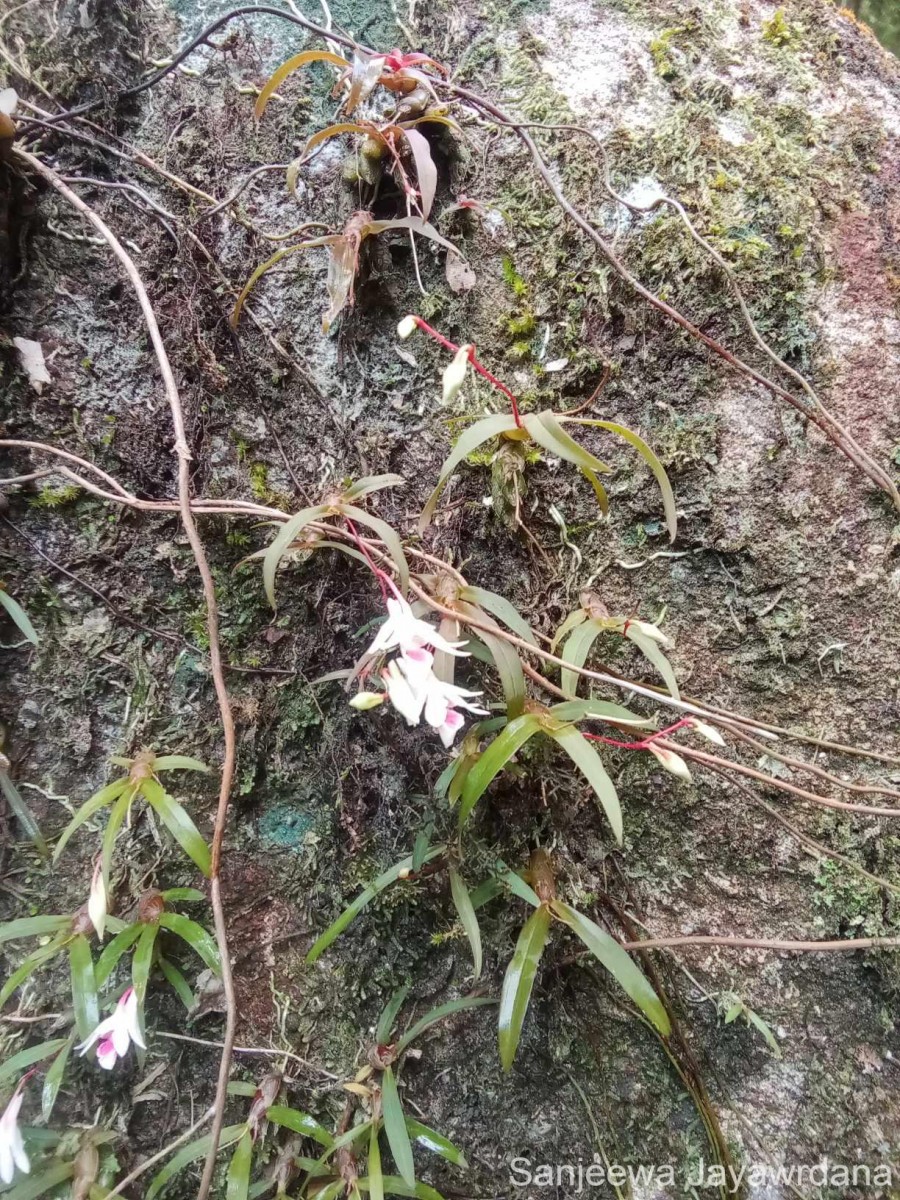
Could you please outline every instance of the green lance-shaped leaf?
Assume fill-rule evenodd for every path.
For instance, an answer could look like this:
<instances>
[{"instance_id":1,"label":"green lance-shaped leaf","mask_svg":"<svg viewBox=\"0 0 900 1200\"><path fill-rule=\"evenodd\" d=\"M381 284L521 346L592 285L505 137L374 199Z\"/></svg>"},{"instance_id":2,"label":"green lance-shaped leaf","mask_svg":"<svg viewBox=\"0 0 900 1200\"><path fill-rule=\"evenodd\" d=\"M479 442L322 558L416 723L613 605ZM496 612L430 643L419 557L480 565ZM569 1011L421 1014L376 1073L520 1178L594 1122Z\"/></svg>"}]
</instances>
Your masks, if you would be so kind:
<instances>
[{"instance_id":1,"label":"green lance-shaped leaf","mask_svg":"<svg viewBox=\"0 0 900 1200\"><path fill-rule=\"evenodd\" d=\"M609 512L609 497L605 488L595 473L591 470L587 468L581 468L581 472L590 484L595 494L600 509L602 514L605 515Z\"/></svg>"},{"instance_id":2,"label":"green lance-shaped leaf","mask_svg":"<svg viewBox=\"0 0 900 1200\"><path fill-rule=\"evenodd\" d=\"M23 984L38 968L56 955L63 946L68 935L67 932L60 932L54 939L52 943L31 953L7 979L0 990L0 1007L2 1007L17 988Z\"/></svg>"},{"instance_id":3,"label":"green lance-shaped leaf","mask_svg":"<svg viewBox=\"0 0 900 1200\"><path fill-rule=\"evenodd\" d=\"M24 833L32 842L40 855L45 858L49 857L50 852L46 841L34 816L6 770L0 767L0 789L11 811L18 821Z\"/></svg>"},{"instance_id":4,"label":"green lance-shaped leaf","mask_svg":"<svg viewBox=\"0 0 900 1200\"><path fill-rule=\"evenodd\" d=\"M509 414L495 414L474 423L461 434L454 447L452 452L442 465L436 486L428 500L419 518L418 527L420 534L430 524L440 496L448 479L458 465L485 442L516 428L515 418Z\"/></svg>"},{"instance_id":5,"label":"green lance-shaped leaf","mask_svg":"<svg viewBox=\"0 0 900 1200\"><path fill-rule=\"evenodd\" d=\"M412 1149L398 1092L396 1080L392 1069L389 1065L384 1071L382 1077L382 1106L385 1131L395 1164L404 1182L411 1187L415 1185L415 1176Z\"/></svg>"},{"instance_id":6,"label":"green lance-shaped leaf","mask_svg":"<svg viewBox=\"0 0 900 1200\"><path fill-rule=\"evenodd\" d=\"M3 1200L34 1200L57 1187L73 1177L75 1170L74 1162L62 1163L57 1162L38 1174L33 1174L22 1179L9 1190L3 1192Z\"/></svg>"},{"instance_id":7,"label":"green lance-shaped leaf","mask_svg":"<svg viewBox=\"0 0 900 1200\"><path fill-rule=\"evenodd\" d=\"M501 638L480 629L472 636L481 640L488 649L499 677L507 706L507 716L510 721L522 714L525 702L525 680L521 661L513 647Z\"/></svg>"},{"instance_id":8,"label":"green lance-shaped leaf","mask_svg":"<svg viewBox=\"0 0 900 1200\"><path fill-rule=\"evenodd\" d=\"M39 639L36 631L29 617L20 604L0 585L0 606L6 611L10 618L27 641L34 646L38 645Z\"/></svg>"},{"instance_id":9,"label":"green lance-shaped leaf","mask_svg":"<svg viewBox=\"0 0 900 1200\"><path fill-rule=\"evenodd\" d=\"M76 813L64 830L56 844L53 855L53 862L57 861L66 845L76 830L96 813L119 798L131 782L127 776L116 780L101 789L86 801Z\"/></svg>"},{"instance_id":10,"label":"green lance-shaped leaf","mask_svg":"<svg viewBox=\"0 0 900 1200\"><path fill-rule=\"evenodd\" d=\"M378 1139L379 1132L377 1125L373 1124L370 1130L367 1164L369 1188L369 1193L373 1200L384 1200L384 1184L380 1149Z\"/></svg>"},{"instance_id":11,"label":"green lance-shaped leaf","mask_svg":"<svg viewBox=\"0 0 900 1200\"><path fill-rule=\"evenodd\" d=\"M459 591L459 598L485 609L504 624L519 637L533 645L538 645L535 635L530 626L519 613L513 604L504 597L493 592L479 587L467 586Z\"/></svg>"},{"instance_id":12,"label":"green lance-shaped leaf","mask_svg":"<svg viewBox=\"0 0 900 1200\"><path fill-rule=\"evenodd\" d=\"M601 759L577 728L568 724L561 729L550 732L550 736L563 748L591 785L610 823L617 841L621 844L623 835L623 821L621 809L616 790L606 771Z\"/></svg>"},{"instance_id":13,"label":"green lance-shaped leaf","mask_svg":"<svg viewBox=\"0 0 900 1200\"><path fill-rule=\"evenodd\" d=\"M180 902L200 902L206 899L205 894L197 889L188 887L174 887L162 891L161 895L163 900L166 904Z\"/></svg>"},{"instance_id":14,"label":"green lance-shaped leaf","mask_svg":"<svg viewBox=\"0 0 900 1200\"><path fill-rule=\"evenodd\" d=\"M369 476L363 477L353 483L343 491L344 499L351 502L359 500L376 491L389 487L402 486L406 484L405 478L397 474L388 473L375 476Z\"/></svg>"},{"instance_id":15,"label":"green lance-shaped leaf","mask_svg":"<svg viewBox=\"0 0 900 1200\"><path fill-rule=\"evenodd\" d=\"M582 607L574 611L567 616L556 632L551 643L551 651L555 653L558 645L574 628L588 619L588 615Z\"/></svg>"},{"instance_id":16,"label":"green lance-shaped leaf","mask_svg":"<svg viewBox=\"0 0 900 1200\"><path fill-rule=\"evenodd\" d=\"M153 1178L146 1194L145 1200L154 1200L177 1174L190 1164L206 1156L212 1141L211 1135L205 1135L178 1150L169 1161ZM247 1128L246 1122L226 1127L221 1132L219 1151L227 1149L242 1137Z\"/></svg>"},{"instance_id":17,"label":"green lance-shaped leaf","mask_svg":"<svg viewBox=\"0 0 900 1200\"><path fill-rule=\"evenodd\" d=\"M158 954L157 963L165 978L176 993L188 1013L191 1013L195 1005L195 998L191 988L182 972L162 954Z\"/></svg>"},{"instance_id":18,"label":"green lance-shaped leaf","mask_svg":"<svg viewBox=\"0 0 900 1200\"><path fill-rule=\"evenodd\" d=\"M376 1044L381 1045L386 1045L390 1043L392 1033L397 1016L409 992L409 986L405 985L394 992L385 1006L379 1018L375 1032Z\"/></svg>"},{"instance_id":19,"label":"green lance-shaped leaf","mask_svg":"<svg viewBox=\"0 0 900 1200\"><path fill-rule=\"evenodd\" d=\"M529 918L521 930L513 955L506 972L501 993L499 1016L499 1047L501 1062L504 1070L508 1071L511 1067L516 1054L540 959L547 942L550 928L550 914L546 905L541 905Z\"/></svg>"},{"instance_id":20,"label":"green lance-shaped leaf","mask_svg":"<svg viewBox=\"0 0 900 1200\"><path fill-rule=\"evenodd\" d=\"M423 1033L432 1026L447 1017L462 1011L496 1003L495 999L488 997L464 997L459 999L446 1002L429 1011L404 1034L397 1042L397 1053L401 1054Z\"/></svg>"},{"instance_id":21,"label":"green lance-shaped leaf","mask_svg":"<svg viewBox=\"0 0 900 1200\"><path fill-rule=\"evenodd\" d=\"M52 1114L66 1070L70 1053L75 1041L76 1034L74 1030L64 1041L45 1076L41 1097L41 1113L43 1121L48 1121Z\"/></svg>"},{"instance_id":22,"label":"green lance-shaped leaf","mask_svg":"<svg viewBox=\"0 0 900 1200\"><path fill-rule=\"evenodd\" d=\"M198 759L182 755L165 755L154 758L153 769L155 773L166 770L188 770L206 773L210 773L210 768Z\"/></svg>"},{"instance_id":23,"label":"green lance-shaped leaf","mask_svg":"<svg viewBox=\"0 0 900 1200\"><path fill-rule=\"evenodd\" d=\"M294 1132L311 1138L327 1149L331 1149L334 1144L334 1138L324 1127L308 1114L286 1106L274 1105L269 1108L266 1115L268 1120Z\"/></svg>"},{"instance_id":24,"label":"green lance-shaped leaf","mask_svg":"<svg viewBox=\"0 0 900 1200\"><path fill-rule=\"evenodd\" d=\"M524 714L511 721L490 744L469 770L462 792L459 820L460 826L464 825L475 805L491 782L516 753L542 727L539 720L534 714Z\"/></svg>"},{"instance_id":25,"label":"green lance-shaped leaf","mask_svg":"<svg viewBox=\"0 0 900 1200\"><path fill-rule=\"evenodd\" d=\"M396 230L410 230L425 237L462 258L463 257L457 247L441 236L433 226L418 216L385 220L376 220L369 222L361 230L363 237L376 235L382 232Z\"/></svg>"},{"instance_id":26,"label":"green lance-shaped leaf","mask_svg":"<svg viewBox=\"0 0 900 1200\"><path fill-rule=\"evenodd\" d=\"M610 473L610 468L583 447L564 430L552 412L545 411L537 414L528 414L523 417L523 424L533 440L551 453L583 469L598 473Z\"/></svg>"},{"instance_id":27,"label":"green lance-shaped leaf","mask_svg":"<svg viewBox=\"0 0 900 1200\"><path fill-rule=\"evenodd\" d=\"M193 821L181 804L168 794L155 779L144 779L141 785L141 791L161 820L184 851L206 877L211 875L211 862L209 848L197 829Z\"/></svg>"},{"instance_id":28,"label":"green lance-shaped leaf","mask_svg":"<svg viewBox=\"0 0 900 1200\"><path fill-rule=\"evenodd\" d=\"M415 1142L464 1170L468 1169L468 1163L461 1151L448 1139L427 1126L416 1120L407 1117L406 1124L408 1133Z\"/></svg>"},{"instance_id":29,"label":"green lance-shaped leaf","mask_svg":"<svg viewBox=\"0 0 900 1200\"><path fill-rule=\"evenodd\" d=\"M134 943L140 937L144 927L140 922L128 926L120 932L103 948L95 967L95 977L98 988L104 987L124 954Z\"/></svg>"},{"instance_id":30,"label":"green lance-shaped leaf","mask_svg":"<svg viewBox=\"0 0 900 1200\"><path fill-rule=\"evenodd\" d=\"M41 915L33 917L22 918L0 925L0 944L5 942L24 938L45 936L59 931L71 924L72 917L57 915Z\"/></svg>"},{"instance_id":31,"label":"green lance-shaped leaf","mask_svg":"<svg viewBox=\"0 0 900 1200\"><path fill-rule=\"evenodd\" d=\"M341 513L353 520L370 527L384 543L398 571L400 590L405 594L409 585L409 566L403 550L401 541L395 530L386 522L353 505L340 504Z\"/></svg>"},{"instance_id":32,"label":"green lance-shaped leaf","mask_svg":"<svg viewBox=\"0 0 900 1200\"><path fill-rule=\"evenodd\" d=\"M247 1128L240 1138L232 1156L228 1169L226 1179L226 1200L247 1200L250 1183L250 1173L252 1165L253 1143L252 1132Z\"/></svg>"},{"instance_id":33,"label":"green lance-shaped leaf","mask_svg":"<svg viewBox=\"0 0 900 1200\"><path fill-rule=\"evenodd\" d=\"M667 474L658 457L647 443L637 434L626 427L614 422L588 418L562 418L568 422L584 426L603 428L620 436L635 448L651 469L661 490L667 526L671 542L675 539L677 532L677 515L674 495Z\"/></svg>"},{"instance_id":34,"label":"green lance-shaped leaf","mask_svg":"<svg viewBox=\"0 0 900 1200\"><path fill-rule=\"evenodd\" d=\"M482 968L482 943L479 925L470 895L463 878L455 868L449 868L449 876L452 898L472 950L474 979L477 980L480 976Z\"/></svg>"},{"instance_id":35,"label":"green lance-shaped leaf","mask_svg":"<svg viewBox=\"0 0 900 1200\"><path fill-rule=\"evenodd\" d=\"M242 289L236 301L230 317L230 323L233 329L237 327L243 307L248 296L260 278L285 258L301 250L332 245L340 235L328 235L306 240L288 247L284 247L275 252L271 257L254 270Z\"/></svg>"},{"instance_id":36,"label":"green lance-shaped leaf","mask_svg":"<svg viewBox=\"0 0 900 1200\"><path fill-rule=\"evenodd\" d=\"M758 1014L747 1006L743 1004L743 1015L745 1020L760 1032L775 1057L779 1059L782 1057L782 1051L775 1035L768 1023Z\"/></svg>"},{"instance_id":37,"label":"green lance-shaped leaf","mask_svg":"<svg viewBox=\"0 0 900 1200\"><path fill-rule=\"evenodd\" d=\"M626 623L625 630L625 637L636 645L644 656L652 663L663 679L672 697L680 701L680 694L676 676L670 663L661 649L659 643L636 627L633 623Z\"/></svg>"},{"instance_id":38,"label":"green lance-shaped leaf","mask_svg":"<svg viewBox=\"0 0 900 1200\"><path fill-rule=\"evenodd\" d=\"M65 1046L68 1038L61 1038L47 1041L23 1049L0 1064L0 1086L7 1084L11 1080L16 1080L19 1075L34 1064L52 1056Z\"/></svg>"},{"instance_id":39,"label":"green lance-shaped leaf","mask_svg":"<svg viewBox=\"0 0 900 1200\"><path fill-rule=\"evenodd\" d=\"M101 869L104 886L108 895L110 888L109 883L112 859L118 834L136 794L136 788L133 786L126 789L113 804L101 842Z\"/></svg>"},{"instance_id":40,"label":"green lance-shaped leaf","mask_svg":"<svg viewBox=\"0 0 900 1200\"><path fill-rule=\"evenodd\" d=\"M422 217L427 220L431 212L438 182L437 170L432 157L429 143L422 133L411 127L401 127L405 138L412 154L416 171L416 179L420 196L420 208Z\"/></svg>"},{"instance_id":41,"label":"green lance-shaped leaf","mask_svg":"<svg viewBox=\"0 0 900 1200\"><path fill-rule=\"evenodd\" d=\"M567 701L551 706L550 711L553 717L560 721L571 722L592 718L608 722L613 725L622 725L628 728L652 728L657 724L654 718L645 718L622 706L613 702L592 699Z\"/></svg>"},{"instance_id":42,"label":"green lance-shaped leaf","mask_svg":"<svg viewBox=\"0 0 900 1200\"><path fill-rule=\"evenodd\" d=\"M586 916L561 901L554 900L550 902L552 914L569 926L588 949L651 1022L661 1035L668 1036L671 1032L671 1024L663 1004L642 972L627 952L612 937Z\"/></svg>"},{"instance_id":43,"label":"green lance-shaped leaf","mask_svg":"<svg viewBox=\"0 0 900 1200\"><path fill-rule=\"evenodd\" d=\"M324 61L348 70L352 67L350 62L340 55L326 50L304 51L293 56L280 65L269 78L261 90L255 104L254 115L259 119L263 114L269 101L280 85L295 71L308 64L319 61Z\"/></svg>"},{"instance_id":44,"label":"green lance-shaped leaf","mask_svg":"<svg viewBox=\"0 0 900 1200\"><path fill-rule=\"evenodd\" d=\"M132 983L137 997L139 1009L143 1010L159 927L157 922L144 924L132 960Z\"/></svg>"},{"instance_id":45,"label":"green lance-shaped leaf","mask_svg":"<svg viewBox=\"0 0 900 1200\"><path fill-rule=\"evenodd\" d=\"M334 511L333 506L317 505L300 510L284 523L276 536L265 552L263 560L263 580L266 595L272 608L276 608L275 593L275 577L281 559L303 528L311 522L333 515Z\"/></svg>"},{"instance_id":46,"label":"green lance-shaped leaf","mask_svg":"<svg viewBox=\"0 0 900 1200\"><path fill-rule=\"evenodd\" d=\"M408 1186L402 1178L393 1176L383 1176L383 1186L385 1194L403 1197L410 1197L416 1200L443 1200L441 1194L428 1185L420 1181L416 1181L413 1187ZM363 1177L357 1180L357 1188L362 1192L370 1193L370 1181L368 1177ZM315 1200L332 1200L331 1196L326 1198L325 1192L316 1193ZM343 1181L339 1181L336 1195L340 1195L341 1191L344 1187Z\"/></svg>"},{"instance_id":47,"label":"green lance-shaped leaf","mask_svg":"<svg viewBox=\"0 0 900 1200\"><path fill-rule=\"evenodd\" d=\"M78 933L71 941L68 946L72 997L76 1028L80 1039L85 1041L100 1022L99 1004L90 945L86 937Z\"/></svg>"},{"instance_id":48,"label":"green lance-shaped leaf","mask_svg":"<svg viewBox=\"0 0 900 1200\"><path fill-rule=\"evenodd\" d=\"M187 943L200 957L208 968L217 975L221 975L221 961L215 940L210 933L196 922L180 914L172 912L162 912L157 923L163 928L173 933Z\"/></svg>"},{"instance_id":49,"label":"green lance-shaped leaf","mask_svg":"<svg viewBox=\"0 0 900 1200\"><path fill-rule=\"evenodd\" d=\"M394 865L368 885L326 930L316 941L307 954L306 961L310 964L315 962L328 946L342 933L369 902L388 886L397 880L403 871L411 871L413 860L411 854ZM445 851L446 846L440 845L431 848L423 861L429 861Z\"/></svg>"}]
</instances>

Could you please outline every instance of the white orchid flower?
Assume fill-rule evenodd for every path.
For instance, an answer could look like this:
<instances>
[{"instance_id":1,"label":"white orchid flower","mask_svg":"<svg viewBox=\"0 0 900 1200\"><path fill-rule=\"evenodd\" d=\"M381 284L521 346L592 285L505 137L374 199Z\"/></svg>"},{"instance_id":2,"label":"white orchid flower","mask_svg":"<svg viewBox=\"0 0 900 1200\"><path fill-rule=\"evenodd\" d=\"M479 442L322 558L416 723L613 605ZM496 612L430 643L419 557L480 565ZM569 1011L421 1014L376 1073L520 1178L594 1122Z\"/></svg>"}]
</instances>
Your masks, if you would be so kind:
<instances>
[{"instance_id":1,"label":"white orchid flower","mask_svg":"<svg viewBox=\"0 0 900 1200\"><path fill-rule=\"evenodd\" d=\"M118 1059L125 1056L132 1042L142 1049L146 1048L141 1032L138 1016L138 1003L135 989L130 987L123 993L111 1015L100 1023L85 1041L77 1047L82 1056L97 1042L97 1061L104 1070L112 1070Z\"/></svg>"},{"instance_id":2,"label":"white orchid flower","mask_svg":"<svg viewBox=\"0 0 900 1200\"><path fill-rule=\"evenodd\" d=\"M398 323L397 330L398 337L405 340L411 336L417 329L417 324L415 316L411 315L407 315Z\"/></svg>"},{"instance_id":3,"label":"white orchid flower","mask_svg":"<svg viewBox=\"0 0 900 1200\"><path fill-rule=\"evenodd\" d=\"M23 1091L27 1076L21 1079L14 1094L0 1118L0 1180L7 1185L12 1182L16 1168L24 1174L30 1173L30 1163L24 1148L22 1135L18 1125L18 1116L23 1100Z\"/></svg>"},{"instance_id":4,"label":"white orchid flower","mask_svg":"<svg viewBox=\"0 0 900 1200\"><path fill-rule=\"evenodd\" d=\"M673 644L672 640L660 630L658 626L650 622L636 619L632 619L626 622L626 629L631 628L635 629L649 639L654 641L666 648L672 648Z\"/></svg>"},{"instance_id":5,"label":"white orchid flower","mask_svg":"<svg viewBox=\"0 0 900 1200\"><path fill-rule=\"evenodd\" d=\"M464 719L457 709L462 708L475 715L489 715L486 710L470 703L467 698L481 696L481 692L468 691L440 680L432 673L426 684L426 696L424 714L426 722L436 729L444 746L449 749L464 723Z\"/></svg>"},{"instance_id":6,"label":"white orchid flower","mask_svg":"<svg viewBox=\"0 0 900 1200\"><path fill-rule=\"evenodd\" d=\"M98 861L94 871L87 907L89 918L101 942L104 936L106 918L108 913L108 897L103 878L101 863Z\"/></svg>"},{"instance_id":7,"label":"white orchid flower","mask_svg":"<svg viewBox=\"0 0 900 1200\"><path fill-rule=\"evenodd\" d=\"M699 734L707 740L717 745L725 747L726 743L721 733L714 727L704 722L694 718L691 723L693 729Z\"/></svg>"},{"instance_id":8,"label":"white orchid flower","mask_svg":"<svg viewBox=\"0 0 900 1200\"><path fill-rule=\"evenodd\" d=\"M681 756L663 747L651 743L646 747L656 758L664 769L678 778L686 782L691 782L692 778L687 764Z\"/></svg>"},{"instance_id":9,"label":"white orchid flower","mask_svg":"<svg viewBox=\"0 0 900 1200\"><path fill-rule=\"evenodd\" d=\"M404 654L410 651L430 646L456 656L467 656L458 648L465 643L450 643L433 627L425 621L415 617L409 604L399 597L387 599L388 617L365 654L369 656L397 648Z\"/></svg>"},{"instance_id":10,"label":"white orchid flower","mask_svg":"<svg viewBox=\"0 0 900 1200\"><path fill-rule=\"evenodd\" d=\"M379 706L384 702L385 698L384 693L376 693L364 690L357 693L348 702L350 706L359 711L368 711Z\"/></svg>"},{"instance_id":11,"label":"white orchid flower","mask_svg":"<svg viewBox=\"0 0 900 1200\"><path fill-rule=\"evenodd\" d=\"M425 693L420 684L411 683L401 668L399 659L395 659L388 663L382 674L389 700L410 726L417 725L420 721L425 702ZM427 650L419 653L428 654Z\"/></svg>"},{"instance_id":12,"label":"white orchid flower","mask_svg":"<svg viewBox=\"0 0 900 1200\"><path fill-rule=\"evenodd\" d=\"M469 355L473 347L467 344L460 347L453 359L443 373L442 381L443 387L443 403L448 403L453 400L460 390L466 378L469 364Z\"/></svg>"}]
</instances>

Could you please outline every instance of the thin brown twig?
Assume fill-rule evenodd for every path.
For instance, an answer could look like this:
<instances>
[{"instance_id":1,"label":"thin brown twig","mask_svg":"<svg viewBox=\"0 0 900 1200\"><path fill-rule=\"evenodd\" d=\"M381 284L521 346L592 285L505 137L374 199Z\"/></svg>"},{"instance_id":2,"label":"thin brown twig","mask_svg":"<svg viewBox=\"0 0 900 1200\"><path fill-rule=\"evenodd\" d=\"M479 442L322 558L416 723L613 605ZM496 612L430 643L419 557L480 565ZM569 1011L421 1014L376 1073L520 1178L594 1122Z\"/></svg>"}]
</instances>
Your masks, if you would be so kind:
<instances>
[{"instance_id":1,"label":"thin brown twig","mask_svg":"<svg viewBox=\"0 0 900 1200\"><path fill-rule=\"evenodd\" d=\"M207 1123L214 1113L212 1105L187 1129L175 1139L155 1154L141 1163L113 1188L103 1196L101 1200L112 1200L119 1195L132 1183L178 1148L189 1140L200 1128Z\"/></svg>"},{"instance_id":2,"label":"thin brown twig","mask_svg":"<svg viewBox=\"0 0 900 1200\"><path fill-rule=\"evenodd\" d=\"M687 935L683 936L652 938L620 944L627 951L638 951L696 945L704 945L737 948L762 949L790 952L850 952L858 950L878 948L891 949L900 948L900 937L876 937L856 939L841 939L825 941L784 940L734 936L706 935Z\"/></svg>"},{"instance_id":3,"label":"thin brown twig","mask_svg":"<svg viewBox=\"0 0 900 1200\"><path fill-rule=\"evenodd\" d=\"M191 503L190 467L191 456L186 437L183 411L178 389L153 308L142 279L131 257L95 211L64 183L58 174L33 155L18 149L17 157L40 175L87 219L108 244L126 272L137 296L161 373L169 405L175 436L174 448L178 465L179 512L202 582L205 601L211 670L223 730L224 752L218 804L211 848L211 877L210 898L222 967L223 990L226 1004L224 1047L221 1058L209 1148L197 1200L205 1200L211 1183L224 1116L236 1022L236 1008L220 880L221 858L236 756L236 738L232 711L222 663L215 586L203 544L198 532Z\"/></svg>"}]
</instances>

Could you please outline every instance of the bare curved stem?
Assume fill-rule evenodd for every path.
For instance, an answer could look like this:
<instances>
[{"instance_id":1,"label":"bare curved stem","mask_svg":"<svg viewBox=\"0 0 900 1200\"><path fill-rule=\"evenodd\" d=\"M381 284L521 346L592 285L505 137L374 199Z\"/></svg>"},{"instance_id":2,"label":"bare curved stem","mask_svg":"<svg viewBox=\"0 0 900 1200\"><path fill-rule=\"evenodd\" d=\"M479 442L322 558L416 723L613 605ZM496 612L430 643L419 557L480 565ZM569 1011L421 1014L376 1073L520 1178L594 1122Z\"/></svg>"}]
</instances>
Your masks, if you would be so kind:
<instances>
[{"instance_id":1,"label":"bare curved stem","mask_svg":"<svg viewBox=\"0 0 900 1200\"><path fill-rule=\"evenodd\" d=\"M786 940L731 936L705 935L650 938L637 941L621 943L623 949L630 951L640 951L681 946L704 945L737 948L766 949L789 952L847 952L877 948L891 949L900 948L900 937L878 937L821 941Z\"/></svg>"},{"instance_id":2,"label":"bare curved stem","mask_svg":"<svg viewBox=\"0 0 900 1200\"><path fill-rule=\"evenodd\" d=\"M152 1156L141 1163L112 1189L103 1196L102 1200L111 1200L120 1195L127 1187L185 1143L213 1117L214 1108L210 1107L187 1129L169 1144Z\"/></svg>"}]
</instances>

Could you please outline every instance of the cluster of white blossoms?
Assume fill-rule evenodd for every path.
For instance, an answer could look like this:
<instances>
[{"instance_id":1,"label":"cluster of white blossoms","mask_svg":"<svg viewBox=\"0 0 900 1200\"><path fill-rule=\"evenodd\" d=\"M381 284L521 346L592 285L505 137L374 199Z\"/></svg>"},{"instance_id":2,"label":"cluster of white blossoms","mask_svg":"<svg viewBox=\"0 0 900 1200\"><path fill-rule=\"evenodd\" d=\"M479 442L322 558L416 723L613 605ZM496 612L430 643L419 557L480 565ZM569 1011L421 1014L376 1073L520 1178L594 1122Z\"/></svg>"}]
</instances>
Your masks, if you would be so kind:
<instances>
[{"instance_id":1,"label":"cluster of white blossoms","mask_svg":"<svg viewBox=\"0 0 900 1200\"><path fill-rule=\"evenodd\" d=\"M464 643L451 643L427 622L416 617L408 603L398 594L386 601L388 616L366 653L367 658L398 649L399 655L388 662L382 673L387 698L412 727L423 719L438 732L444 747L449 748L465 721L459 709L478 715L488 715L487 711L469 702L482 693L466 690L439 679L433 669L435 649L457 657L469 656L459 648ZM352 706L364 710L375 707L385 699L383 694L361 691L350 702Z\"/></svg>"}]
</instances>

